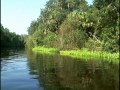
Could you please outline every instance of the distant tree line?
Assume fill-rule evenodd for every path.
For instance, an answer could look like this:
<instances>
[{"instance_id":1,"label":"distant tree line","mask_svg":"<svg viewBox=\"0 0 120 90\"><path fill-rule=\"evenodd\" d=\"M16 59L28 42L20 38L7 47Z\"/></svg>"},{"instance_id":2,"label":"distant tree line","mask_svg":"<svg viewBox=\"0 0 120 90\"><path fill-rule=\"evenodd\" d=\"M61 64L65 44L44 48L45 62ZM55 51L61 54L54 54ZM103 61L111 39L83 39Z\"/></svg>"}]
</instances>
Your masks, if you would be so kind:
<instances>
[{"instance_id":1,"label":"distant tree line","mask_svg":"<svg viewBox=\"0 0 120 90\"><path fill-rule=\"evenodd\" d=\"M112 52L118 52L119 48L119 13L120 9L119 4L119 0L93 0L93 4L92 5L88 5L88 3L84 0L49 0L46 4L44 9L41 10L41 13L37 20L31 22L31 23L28 29L28 34L29 34L26 40L26 45L29 46L35 47L36 46L40 46L55 47L61 49L76 49L87 48L90 50L102 50Z\"/></svg>"},{"instance_id":2,"label":"distant tree line","mask_svg":"<svg viewBox=\"0 0 120 90\"><path fill-rule=\"evenodd\" d=\"M0 37L1 45L0 43L1 48L12 48L10 47L15 48L23 48L25 45L24 38L25 40L25 35L17 35L16 33L12 32L10 32L8 28L4 28L2 24L1 25L0 33L1 35L1 39Z\"/></svg>"}]
</instances>

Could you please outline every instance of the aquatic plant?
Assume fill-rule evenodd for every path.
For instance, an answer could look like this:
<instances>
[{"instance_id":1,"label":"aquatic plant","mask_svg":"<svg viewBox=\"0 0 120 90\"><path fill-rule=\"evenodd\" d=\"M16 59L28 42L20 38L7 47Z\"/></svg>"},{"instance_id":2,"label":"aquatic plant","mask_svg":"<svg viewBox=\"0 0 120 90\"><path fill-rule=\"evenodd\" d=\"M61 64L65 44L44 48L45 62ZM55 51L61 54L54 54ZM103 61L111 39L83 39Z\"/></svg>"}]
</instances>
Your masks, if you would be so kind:
<instances>
[{"instance_id":1,"label":"aquatic plant","mask_svg":"<svg viewBox=\"0 0 120 90\"><path fill-rule=\"evenodd\" d=\"M81 49L83 50L71 50L67 51L69 50L60 51L60 53L61 55L70 56L74 58L79 58L88 60L91 59L102 60L100 59L105 60L107 60L111 62L111 61L119 63L119 53L111 53L103 51L90 51L86 49Z\"/></svg>"},{"instance_id":2,"label":"aquatic plant","mask_svg":"<svg viewBox=\"0 0 120 90\"><path fill-rule=\"evenodd\" d=\"M32 50L35 52L37 52L49 54L53 54L57 53L57 49L55 48L49 48L42 46L37 46L39 47L34 47Z\"/></svg>"},{"instance_id":3,"label":"aquatic plant","mask_svg":"<svg viewBox=\"0 0 120 90\"><path fill-rule=\"evenodd\" d=\"M34 52L38 52L48 54L55 54L59 53L60 55L69 56L75 58L77 58L87 60L91 59L98 60L106 60L110 62L112 61L115 62L119 63L119 53L111 53L103 51L89 51L88 49L84 48L80 50L63 50L59 51L58 49L54 48L50 48L42 46L37 46L39 47L35 47L32 49Z\"/></svg>"}]
</instances>

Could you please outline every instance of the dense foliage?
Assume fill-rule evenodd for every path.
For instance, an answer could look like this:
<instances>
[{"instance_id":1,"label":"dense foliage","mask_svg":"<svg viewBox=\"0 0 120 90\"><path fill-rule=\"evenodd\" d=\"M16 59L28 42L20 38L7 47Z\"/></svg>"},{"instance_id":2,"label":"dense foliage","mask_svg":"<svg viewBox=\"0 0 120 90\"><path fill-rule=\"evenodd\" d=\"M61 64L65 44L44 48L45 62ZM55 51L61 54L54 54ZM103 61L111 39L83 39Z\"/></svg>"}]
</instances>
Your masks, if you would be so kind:
<instances>
[{"instance_id":1,"label":"dense foliage","mask_svg":"<svg viewBox=\"0 0 120 90\"><path fill-rule=\"evenodd\" d=\"M25 35L17 35L16 33L8 31L10 30L6 28L4 28L1 24L0 34L1 32L1 39L0 37L1 45L0 43L2 49L3 48L12 48L10 47L17 48L24 47L25 43L24 41L25 37Z\"/></svg>"},{"instance_id":2,"label":"dense foliage","mask_svg":"<svg viewBox=\"0 0 120 90\"><path fill-rule=\"evenodd\" d=\"M36 21L33 21L28 29L29 36L27 38L26 43L27 47L28 45L33 47L35 46L39 46L56 47L60 49L78 49L87 48L90 50L102 50L112 52L118 52L119 48L119 11L120 9L119 4L119 0L95 0L93 1L93 5L88 5L86 1L84 0L49 0L46 4L45 8L41 10L41 14L40 15L37 19Z\"/></svg>"}]
</instances>

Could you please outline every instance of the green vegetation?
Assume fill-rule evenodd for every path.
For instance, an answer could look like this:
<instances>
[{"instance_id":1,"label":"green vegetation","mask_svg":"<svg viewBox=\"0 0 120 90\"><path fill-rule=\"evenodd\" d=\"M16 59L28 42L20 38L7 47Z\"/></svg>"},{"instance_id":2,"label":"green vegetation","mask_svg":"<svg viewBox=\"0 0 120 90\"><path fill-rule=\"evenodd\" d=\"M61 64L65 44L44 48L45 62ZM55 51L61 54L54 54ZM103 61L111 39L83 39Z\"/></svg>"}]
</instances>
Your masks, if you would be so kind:
<instances>
[{"instance_id":1,"label":"green vegetation","mask_svg":"<svg viewBox=\"0 0 120 90\"><path fill-rule=\"evenodd\" d=\"M42 53L49 54L53 54L57 53L58 50L54 48L48 48L41 46L37 47L36 47L32 49L33 51Z\"/></svg>"},{"instance_id":2,"label":"green vegetation","mask_svg":"<svg viewBox=\"0 0 120 90\"><path fill-rule=\"evenodd\" d=\"M114 53L112 54L107 52L97 51L89 51L86 49L82 49L84 50L73 50L67 51L69 50L61 51L60 52L61 55L70 56L74 58L79 58L89 60L89 59L98 60L107 60L115 62L117 62L118 64L119 60L119 53Z\"/></svg>"},{"instance_id":3,"label":"green vegetation","mask_svg":"<svg viewBox=\"0 0 120 90\"><path fill-rule=\"evenodd\" d=\"M48 1L45 6L45 8L41 10L41 13L37 20L32 21L29 27L28 28L28 36L21 35L17 35L14 33L9 32L9 30L1 25L1 42L2 42L1 46L4 47L23 47L25 41L25 46L30 48L37 47L32 50L36 51L36 50L44 52L55 52L57 47L57 53L59 50L61 54L67 55L71 55L77 57L85 56L84 58L88 57L99 58L102 56L102 58L105 58L114 59L118 58L119 46L120 41L119 40L119 0L93 0L93 4L92 5L88 5L88 3L84 0L48 0ZM87 47L87 51L82 50ZM36 46L41 46L40 48ZM64 51L64 50L68 50L69 51ZM45 47L49 47L49 49L47 48Z\"/></svg>"},{"instance_id":4,"label":"green vegetation","mask_svg":"<svg viewBox=\"0 0 120 90\"><path fill-rule=\"evenodd\" d=\"M1 36L0 40L1 42L0 46L2 47L0 48L12 48L10 47L15 48L23 48L25 45L24 39L25 41L25 35L17 35L17 34L13 32L9 32L9 29L8 28L4 28L1 23L1 29L0 30Z\"/></svg>"},{"instance_id":5,"label":"green vegetation","mask_svg":"<svg viewBox=\"0 0 120 90\"><path fill-rule=\"evenodd\" d=\"M61 50L61 51L55 48L48 48L44 46L37 46L39 47L34 47L32 50L35 52L48 54L52 55L53 54L58 54L59 52L60 55L69 56L75 58L77 58L87 60L91 59L98 60L108 60L110 63L111 61L119 63L119 53L111 53L103 51L88 51L90 50L83 48L85 49L77 50Z\"/></svg>"},{"instance_id":6,"label":"green vegetation","mask_svg":"<svg viewBox=\"0 0 120 90\"><path fill-rule=\"evenodd\" d=\"M65 55L69 55L74 54L71 56L79 57L84 56L88 58L90 57L88 56L95 58L101 58L99 57L105 58L114 59L118 58L119 46L120 41L119 40L119 0L93 0L93 4L89 6L85 0L49 0L46 4L44 9L41 10L41 14L40 15L37 19L36 21L32 21L28 29L28 34L29 34L26 40L25 39L26 45L27 46L33 47L40 46L45 46L51 48L56 48L62 52L60 53ZM86 47L88 51L81 50ZM45 52L49 52L49 48L47 51L45 47ZM62 51L63 50L74 50L72 51Z\"/></svg>"}]
</instances>

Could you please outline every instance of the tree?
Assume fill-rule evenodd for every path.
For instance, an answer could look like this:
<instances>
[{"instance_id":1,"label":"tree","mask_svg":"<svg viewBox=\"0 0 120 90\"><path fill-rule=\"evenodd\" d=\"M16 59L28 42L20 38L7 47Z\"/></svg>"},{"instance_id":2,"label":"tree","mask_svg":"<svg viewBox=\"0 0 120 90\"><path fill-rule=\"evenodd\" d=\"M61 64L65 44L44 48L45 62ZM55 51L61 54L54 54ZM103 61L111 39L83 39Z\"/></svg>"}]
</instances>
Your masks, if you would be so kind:
<instances>
[{"instance_id":1,"label":"tree","mask_svg":"<svg viewBox=\"0 0 120 90\"><path fill-rule=\"evenodd\" d=\"M30 25L30 27L28 27L28 34L31 35L37 30L38 26L38 22L36 21L32 21Z\"/></svg>"},{"instance_id":2,"label":"tree","mask_svg":"<svg viewBox=\"0 0 120 90\"><path fill-rule=\"evenodd\" d=\"M24 38L21 38L26 36L24 35L17 35L16 33L12 32L10 32L8 28L4 28L1 23L1 30L0 28L1 34L1 40L0 38L1 42L1 47L4 48L15 47L13 48L18 47L24 47Z\"/></svg>"}]
</instances>

